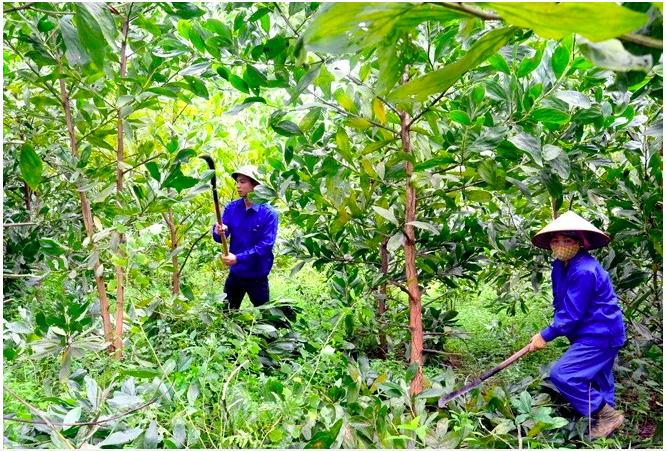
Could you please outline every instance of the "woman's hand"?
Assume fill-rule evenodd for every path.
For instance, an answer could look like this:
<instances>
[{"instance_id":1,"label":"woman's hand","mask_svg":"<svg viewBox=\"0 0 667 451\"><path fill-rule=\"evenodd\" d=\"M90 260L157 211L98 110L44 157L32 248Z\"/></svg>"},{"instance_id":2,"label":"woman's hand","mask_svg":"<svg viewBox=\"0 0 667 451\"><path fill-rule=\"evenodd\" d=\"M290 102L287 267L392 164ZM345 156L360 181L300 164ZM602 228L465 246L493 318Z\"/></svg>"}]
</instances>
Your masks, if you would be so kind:
<instances>
[{"instance_id":1,"label":"woman's hand","mask_svg":"<svg viewBox=\"0 0 667 451\"><path fill-rule=\"evenodd\" d=\"M543 349L547 346L547 343L543 338L540 333L538 333L533 336L530 343L530 347L529 351L531 352Z\"/></svg>"}]
</instances>

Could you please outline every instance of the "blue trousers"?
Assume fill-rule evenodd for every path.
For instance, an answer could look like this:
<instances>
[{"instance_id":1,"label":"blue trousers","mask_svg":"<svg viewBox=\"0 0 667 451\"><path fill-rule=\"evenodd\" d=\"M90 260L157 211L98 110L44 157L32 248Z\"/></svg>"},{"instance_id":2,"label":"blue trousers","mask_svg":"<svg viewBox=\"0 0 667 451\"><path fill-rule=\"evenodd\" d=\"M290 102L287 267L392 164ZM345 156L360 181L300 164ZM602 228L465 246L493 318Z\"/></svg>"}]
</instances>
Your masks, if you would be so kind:
<instances>
[{"instance_id":1,"label":"blue trousers","mask_svg":"<svg viewBox=\"0 0 667 451\"><path fill-rule=\"evenodd\" d=\"M552 368L550 378L559 391L574 408L583 416L589 416L599 410L605 403L612 407L616 404L614 402L615 388L612 370L614 361L621 347L599 347L586 345L578 343L573 343L563 356Z\"/></svg>"}]
</instances>

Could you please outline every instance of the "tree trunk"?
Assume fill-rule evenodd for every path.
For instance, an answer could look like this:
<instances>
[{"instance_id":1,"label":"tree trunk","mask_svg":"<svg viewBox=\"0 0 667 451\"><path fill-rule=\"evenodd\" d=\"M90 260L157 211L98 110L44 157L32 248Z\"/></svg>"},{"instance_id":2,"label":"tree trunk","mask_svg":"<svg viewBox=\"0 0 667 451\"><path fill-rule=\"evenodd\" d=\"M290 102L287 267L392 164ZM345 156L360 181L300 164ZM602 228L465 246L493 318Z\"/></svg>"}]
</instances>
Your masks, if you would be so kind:
<instances>
[{"instance_id":1,"label":"tree trunk","mask_svg":"<svg viewBox=\"0 0 667 451\"><path fill-rule=\"evenodd\" d=\"M413 170L412 162L405 160L406 179L405 238L404 250L405 254L407 288L409 293L411 344L411 363L418 363L418 370L411 383L411 393L413 396L422 392L423 372L423 339L421 303L421 295L419 290L416 263L416 251L414 226L410 224L416 217L416 193L411 181ZM409 130L409 114L403 110L400 115L401 119L401 138L403 151L412 154ZM403 83L407 83L407 67L403 77Z\"/></svg>"},{"instance_id":2,"label":"tree trunk","mask_svg":"<svg viewBox=\"0 0 667 451\"><path fill-rule=\"evenodd\" d=\"M173 212L171 208L169 208L167 217L163 213L163 216L168 225L170 230L171 242L171 248L173 252L178 246L178 240L176 232L176 229L173 217ZM173 271L172 278L172 291L174 295L178 295L180 292L180 274L179 267L178 258L175 254L172 258Z\"/></svg>"},{"instance_id":3,"label":"tree trunk","mask_svg":"<svg viewBox=\"0 0 667 451\"><path fill-rule=\"evenodd\" d=\"M557 206L557 200L556 198L552 198L551 201L552 212L552 216L554 220L558 218L559 216L558 210L556 204Z\"/></svg>"},{"instance_id":4,"label":"tree trunk","mask_svg":"<svg viewBox=\"0 0 667 451\"><path fill-rule=\"evenodd\" d=\"M30 198L31 194L30 189L25 181L24 182L24 187L23 185L24 191L24 199L26 207L28 214L30 214L31 210L31 202Z\"/></svg>"},{"instance_id":5,"label":"tree trunk","mask_svg":"<svg viewBox=\"0 0 667 451\"><path fill-rule=\"evenodd\" d=\"M123 332L124 304L124 281L123 266L119 264L116 268L117 287L116 292L116 327L114 340L114 344L116 351L115 356L118 360L122 358L122 350L123 344L122 340ZM123 118L121 112L121 108L118 108L117 114L118 120L117 149L117 174L116 183L117 187L116 200L116 205L118 209L122 209L121 197L121 193L123 189L123 170L122 166L124 155L124 133ZM129 10L128 15L123 19L122 32L123 40L121 45L119 78L122 80L126 75L126 70L127 56L126 52L127 44L127 38L129 27ZM122 260L124 253L122 247L124 240L124 234L117 232L117 242L118 244L117 253Z\"/></svg>"},{"instance_id":6,"label":"tree trunk","mask_svg":"<svg viewBox=\"0 0 667 451\"><path fill-rule=\"evenodd\" d=\"M113 341L113 333L107 296L103 275L103 269L99 259L99 253L94 262L94 275L100 300L101 315L104 329L105 339L109 344L108 351L112 353L114 348ZM80 157L78 150L73 121L69 103L69 98L64 79L60 77L59 82L61 96L60 100L64 109L68 133L73 154L78 160ZM93 224L91 208L84 191L77 190L81 205L84 224L86 233L94 252L96 247L93 238ZM62 73L62 64L60 60L61 56L57 54L57 44L56 47L56 58L59 63L59 69L61 75Z\"/></svg>"},{"instance_id":7,"label":"tree trunk","mask_svg":"<svg viewBox=\"0 0 667 451\"><path fill-rule=\"evenodd\" d=\"M383 282L380 288L380 296L378 304L378 317L381 318L387 310L386 302L387 288L387 282ZM384 240L381 244L381 268L383 276L388 275L388 257L387 246L388 240ZM388 346L386 333L384 329L380 328L379 334L380 348L380 354L383 359L387 358L388 350Z\"/></svg>"}]
</instances>

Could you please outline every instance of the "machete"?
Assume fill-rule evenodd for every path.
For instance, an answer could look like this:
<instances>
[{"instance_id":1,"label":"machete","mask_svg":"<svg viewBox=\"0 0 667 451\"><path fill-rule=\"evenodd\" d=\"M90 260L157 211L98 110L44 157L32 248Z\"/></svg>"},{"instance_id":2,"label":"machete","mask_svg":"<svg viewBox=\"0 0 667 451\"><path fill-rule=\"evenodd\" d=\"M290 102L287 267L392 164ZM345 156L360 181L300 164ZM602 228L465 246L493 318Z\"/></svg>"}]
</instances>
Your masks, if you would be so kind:
<instances>
[{"instance_id":1,"label":"machete","mask_svg":"<svg viewBox=\"0 0 667 451\"><path fill-rule=\"evenodd\" d=\"M441 409L450 401L466 393L481 384L485 380L489 378L513 363L529 352L530 348L530 344L529 344L489 371L461 388L455 391L443 396L439 400L438 405Z\"/></svg>"},{"instance_id":2,"label":"machete","mask_svg":"<svg viewBox=\"0 0 667 451\"><path fill-rule=\"evenodd\" d=\"M216 215L216 220L217 224L222 225L221 213L220 208L217 189L216 183L215 166L213 159L207 155L202 155L198 157L204 160L207 164L210 169L213 170L213 175L211 179L211 184L213 193L213 197ZM221 235L221 240L223 252L225 256L229 254L228 249L226 237L225 232Z\"/></svg>"}]
</instances>

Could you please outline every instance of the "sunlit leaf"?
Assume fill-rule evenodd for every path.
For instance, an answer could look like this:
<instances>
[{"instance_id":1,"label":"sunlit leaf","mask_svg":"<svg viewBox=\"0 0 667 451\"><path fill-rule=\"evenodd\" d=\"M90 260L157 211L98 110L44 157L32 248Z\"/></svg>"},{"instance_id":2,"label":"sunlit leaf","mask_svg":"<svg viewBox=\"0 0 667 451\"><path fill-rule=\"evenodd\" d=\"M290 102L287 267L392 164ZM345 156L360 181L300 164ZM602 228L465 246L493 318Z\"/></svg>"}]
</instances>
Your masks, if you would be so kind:
<instances>
[{"instance_id":1,"label":"sunlit leaf","mask_svg":"<svg viewBox=\"0 0 667 451\"><path fill-rule=\"evenodd\" d=\"M34 190L37 188L42 177L43 168L43 164L41 159L30 145L23 144L19 158L19 165L21 172L23 178L29 187Z\"/></svg>"},{"instance_id":2,"label":"sunlit leaf","mask_svg":"<svg viewBox=\"0 0 667 451\"><path fill-rule=\"evenodd\" d=\"M611 2L564 2L560 3L548 2L525 2L515 3L487 2L486 5L496 11L507 23L517 26L531 29L544 38L559 40L573 33L577 33L593 41L601 41L619 36L641 27L647 22L648 18L645 14L638 13Z\"/></svg>"},{"instance_id":3,"label":"sunlit leaf","mask_svg":"<svg viewBox=\"0 0 667 451\"><path fill-rule=\"evenodd\" d=\"M408 100L417 101L424 101L431 95L447 91L456 82L468 71L475 68L484 61L495 53L506 43L516 30L514 26L491 31L482 37L468 52L463 58L450 65L404 84L389 94L388 99L392 101Z\"/></svg>"}]
</instances>

